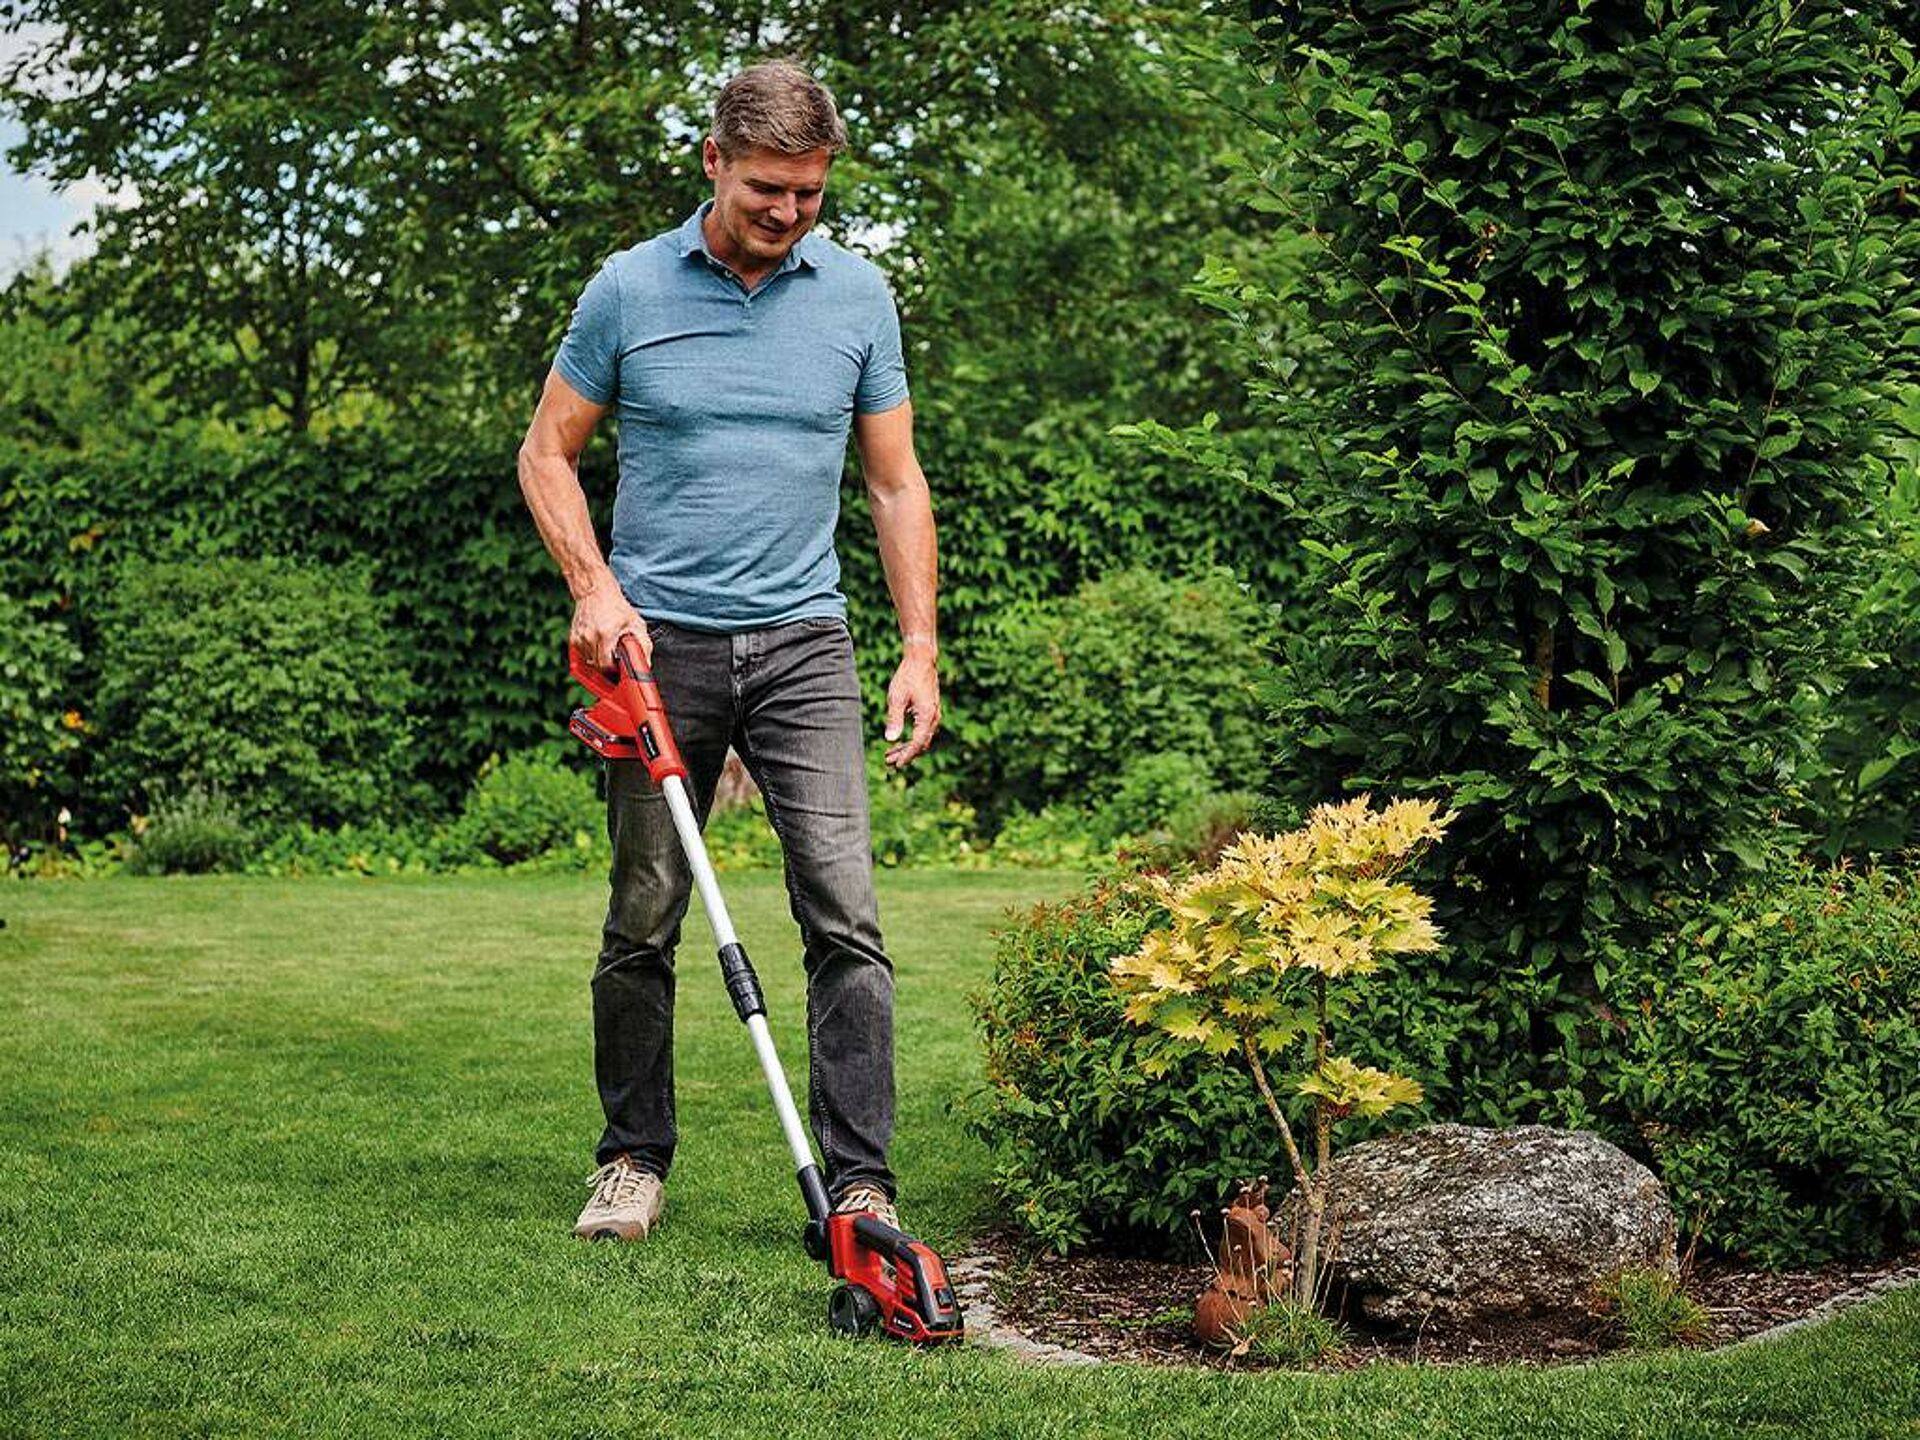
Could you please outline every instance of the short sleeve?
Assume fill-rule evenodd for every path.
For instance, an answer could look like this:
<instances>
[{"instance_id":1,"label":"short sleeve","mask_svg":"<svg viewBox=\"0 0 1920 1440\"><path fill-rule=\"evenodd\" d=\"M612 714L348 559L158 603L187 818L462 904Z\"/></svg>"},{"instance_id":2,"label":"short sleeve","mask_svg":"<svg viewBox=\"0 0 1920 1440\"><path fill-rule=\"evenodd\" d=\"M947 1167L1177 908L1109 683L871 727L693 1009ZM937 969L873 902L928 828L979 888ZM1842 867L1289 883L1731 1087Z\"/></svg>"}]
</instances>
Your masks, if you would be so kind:
<instances>
[{"instance_id":1,"label":"short sleeve","mask_svg":"<svg viewBox=\"0 0 1920 1440\"><path fill-rule=\"evenodd\" d=\"M855 394L855 407L859 413L880 413L895 408L908 398L908 387L897 310L889 293L880 286L875 328Z\"/></svg>"},{"instance_id":2,"label":"short sleeve","mask_svg":"<svg viewBox=\"0 0 1920 1440\"><path fill-rule=\"evenodd\" d=\"M618 367L620 348L620 293L614 258L610 258L589 282L580 295L554 361L554 368L581 396L598 405L610 404L618 392Z\"/></svg>"}]
</instances>

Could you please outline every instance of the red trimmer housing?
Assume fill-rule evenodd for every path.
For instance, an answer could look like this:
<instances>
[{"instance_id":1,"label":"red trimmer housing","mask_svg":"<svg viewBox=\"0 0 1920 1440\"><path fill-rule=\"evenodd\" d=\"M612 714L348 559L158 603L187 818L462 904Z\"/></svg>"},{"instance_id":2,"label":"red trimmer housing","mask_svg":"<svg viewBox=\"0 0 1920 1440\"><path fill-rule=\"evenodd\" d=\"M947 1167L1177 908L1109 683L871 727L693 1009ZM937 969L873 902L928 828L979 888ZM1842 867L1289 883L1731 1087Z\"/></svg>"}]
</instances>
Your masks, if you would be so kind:
<instances>
[{"instance_id":1,"label":"red trimmer housing","mask_svg":"<svg viewBox=\"0 0 1920 1440\"><path fill-rule=\"evenodd\" d=\"M675 745L660 694L633 636L621 637L612 671L603 673L570 651L572 673L596 698L595 705L572 712L570 731L609 761L639 760L661 790L719 944L719 959L726 988L755 1045L789 1147L809 1217L804 1233L807 1251L843 1283L830 1296L827 1320L836 1332L852 1335L877 1333L920 1345L961 1339L964 1320L940 1257L929 1246L885 1224L871 1213L835 1214L771 1041L761 989L746 952L738 942L706 853L687 788L687 771Z\"/></svg>"},{"instance_id":2,"label":"red trimmer housing","mask_svg":"<svg viewBox=\"0 0 1920 1440\"><path fill-rule=\"evenodd\" d=\"M941 1258L929 1246L884 1223L870 1213L828 1215L826 1222L829 1272L844 1282L829 1299L829 1325L837 1332L850 1335L877 1333L921 1345L963 1338L964 1321Z\"/></svg>"}]
</instances>

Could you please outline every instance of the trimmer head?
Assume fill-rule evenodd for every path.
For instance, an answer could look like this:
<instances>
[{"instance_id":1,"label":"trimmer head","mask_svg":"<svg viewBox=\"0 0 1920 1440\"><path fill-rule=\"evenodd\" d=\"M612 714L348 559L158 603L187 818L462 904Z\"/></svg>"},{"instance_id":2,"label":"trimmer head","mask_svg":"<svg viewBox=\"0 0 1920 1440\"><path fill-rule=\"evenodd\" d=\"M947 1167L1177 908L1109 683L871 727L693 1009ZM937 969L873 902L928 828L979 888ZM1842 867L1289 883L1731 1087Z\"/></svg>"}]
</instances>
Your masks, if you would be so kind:
<instances>
[{"instance_id":1,"label":"trimmer head","mask_svg":"<svg viewBox=\"0 0 1920 1440\"><path fill-rule=\"evenodd\" d=\"M829 1298L828 1323L835 1332L854 1336L876 1333L915 1344L939 1344L964 1338L964 1319L941 1259L931 1247L866 1213L828 1215L825 1224L826 1256L830 1272L844 1282ZM816 1227L809 1225L809 1250L818 1244Z\"/></svg>"}]
</instances>

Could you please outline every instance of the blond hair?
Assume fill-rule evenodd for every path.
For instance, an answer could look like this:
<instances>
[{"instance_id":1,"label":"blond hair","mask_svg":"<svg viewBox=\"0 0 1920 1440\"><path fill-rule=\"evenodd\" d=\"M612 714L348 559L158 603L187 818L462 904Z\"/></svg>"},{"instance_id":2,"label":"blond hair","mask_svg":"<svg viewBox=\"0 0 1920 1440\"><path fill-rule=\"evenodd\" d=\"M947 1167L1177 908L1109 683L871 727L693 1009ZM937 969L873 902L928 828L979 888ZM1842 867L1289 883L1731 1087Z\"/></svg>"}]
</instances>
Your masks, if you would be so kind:
<instances>
[{"instance_id":1,"label":"blond hair","mask_svg":"<svg viewBox=\"0 0 1920 1440\"><path fill-rule=\"evenodd\" d=\"M836 155L848 147L848 136L831 92L803 69L790 61L771 61L745 69L726 82L715 104L712 135L721 153L730 160L750 149L759 148L791 155L804 154L823 148Z\"/></svg>"}]
</instances>

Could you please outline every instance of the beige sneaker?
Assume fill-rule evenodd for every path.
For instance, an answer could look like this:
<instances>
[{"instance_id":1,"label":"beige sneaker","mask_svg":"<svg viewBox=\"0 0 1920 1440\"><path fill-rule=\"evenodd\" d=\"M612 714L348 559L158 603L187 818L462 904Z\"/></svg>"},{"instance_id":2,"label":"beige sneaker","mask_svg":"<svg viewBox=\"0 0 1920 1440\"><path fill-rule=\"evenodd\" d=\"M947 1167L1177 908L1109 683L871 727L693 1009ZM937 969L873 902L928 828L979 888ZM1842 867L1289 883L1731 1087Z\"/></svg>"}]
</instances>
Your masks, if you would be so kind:
<instances>
[{"instance_id":1,"label":"beige sneaker","mask_svg":"<svg viewBox=\"0 0 1920 1440\"><path fill-rule=\"evenodd\" d=\"M842 1193L835 1205L835 1213L871 1213L884 1224L896 1230L900 1228L895 1204L879 1186L856 1182Z\"/></svg>"},{"instance_id":2,"label":"beige sneaker","mask_svg":"<svg viewBox=\"0 0 1920 1440\"><path fill-rule=\"evenodd\" d=\"M594 1174L587 1183L594 1187L594 1194L581 1213L574 1229L575 1235L588 1240L637 1240L645 1238L661 1219L664 1203L663 1182L659 1176L635 1166L628 1155L621 1154Z\"/></svg>"}]
</instances>

